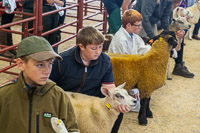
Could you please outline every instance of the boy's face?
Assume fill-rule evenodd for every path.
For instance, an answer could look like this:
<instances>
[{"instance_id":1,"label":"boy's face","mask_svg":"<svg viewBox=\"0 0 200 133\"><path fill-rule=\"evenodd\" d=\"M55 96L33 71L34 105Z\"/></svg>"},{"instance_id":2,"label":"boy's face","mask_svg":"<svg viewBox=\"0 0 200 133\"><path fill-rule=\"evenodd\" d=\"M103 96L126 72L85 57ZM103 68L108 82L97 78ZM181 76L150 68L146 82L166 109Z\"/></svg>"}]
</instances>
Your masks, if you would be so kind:
<instances>
[{"instance_id":1,"label":"boy's face","mask_svg":"<svg viewBox=\"0 0 200 133\"><path fill-rule=\"evenodd\" d=\"M52 69L52 65L54 58L43 61L37 61L31 58L29 58L27 62L24 61L20 58L18 58L17 61L18 68L22 71L23 71L23 74L25 82L32 87L36 87L38 85L42 85L46 84L47 79L48 79Z\"/></svg>"},{"instance_id":2,"label":"boy's face","mask_svg":"<svg viewBox=\"0 0 200 133\"><path fill-rule=\"evenodd\" d=\"M92 60L96 60L100 55L102 51L103 45L104 44L100 44L98 45L92 44L88 45L85 47L81 44L79 44L79 46L81 50L81 55L85 57L84 58L90 61Z\"/></svg>"},{"instance_id":3,"label":"boy's face","mask_svg":"<svg viewBox=\"0 0 200 133\"><path fill-rule=\"evenodd\" d=\"M139 33L142 28L142 21L137 21L132 25L129 23L127 24L126 29L128 33L132 34L132 33L136 34L140 34Z\"/></svg>"}]
</instances>

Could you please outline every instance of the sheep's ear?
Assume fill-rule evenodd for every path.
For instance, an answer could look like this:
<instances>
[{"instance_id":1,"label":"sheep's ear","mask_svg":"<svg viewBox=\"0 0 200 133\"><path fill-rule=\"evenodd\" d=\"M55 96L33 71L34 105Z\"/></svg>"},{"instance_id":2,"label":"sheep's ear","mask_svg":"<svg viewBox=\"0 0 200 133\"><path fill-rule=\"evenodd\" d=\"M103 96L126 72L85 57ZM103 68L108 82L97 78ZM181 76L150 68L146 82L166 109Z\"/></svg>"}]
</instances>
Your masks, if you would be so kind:
<instances>
[{"instance_id":1,"label":"sheep's ear","mask_svg":"<svg viewBox=\"0 0 200 133\"><path fill-rule=\"evenodd\" d=\"M101 86L101 91L104 96L110 96L111 94L111 93L108 88L102 87Z\"/></svg>"},{"instance_id":2,"label":"sheep's ear","mask_svg":"<svg viewBox=\"0 0 200 133\"><path fill-rule=\"evenodd\" d=\"M174 37L170 37L167 42L168 42L168 44L172 45L173 48L177 46L177 43Z\"/></svg>"},{"instance_id":3,"label":"sheep's ear","mask_svg":"<svg viewBox=\"0 0 200 133\"><path fill-rule=\"evenodd\" d=\"M176 22L177 19L173 18L172 17L172 21L175 22Z\"/></svg>"},{"instance_id":4,"label":"sheep's ear","mask_svg":"<svg viewBox=\"0 0 200 133\"><path fill-rule=\"evenodd\" d=\"M118 86L117 88L120 89L124 88L124 87L126 83L125 81L124 83Z\"/></svg>"}]
</instances>

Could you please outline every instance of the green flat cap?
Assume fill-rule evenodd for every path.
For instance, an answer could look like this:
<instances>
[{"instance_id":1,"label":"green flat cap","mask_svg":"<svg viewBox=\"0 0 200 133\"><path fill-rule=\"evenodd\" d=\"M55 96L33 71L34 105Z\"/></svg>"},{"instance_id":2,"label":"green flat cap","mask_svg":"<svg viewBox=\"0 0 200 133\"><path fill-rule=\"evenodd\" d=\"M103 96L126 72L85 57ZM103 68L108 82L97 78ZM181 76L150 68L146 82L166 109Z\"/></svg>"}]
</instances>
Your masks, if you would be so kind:
<instances>
[{"instance_id":1,"label":"green flat cap","mask_svg":"<svg viewBox=\"0 0 200 133\"><path fill-rule=\"evenodd\" d=\"M28 37L22 40L19 44L17 51L17 57L27 56L28 55L35 60L40 61L42 61L47 60L51 58L56 58L54 57L61 59L62 61L62 57L55 52L50 44L45 38L37 36L30 36L32 37Z\"/></svg>"}]
</instances>

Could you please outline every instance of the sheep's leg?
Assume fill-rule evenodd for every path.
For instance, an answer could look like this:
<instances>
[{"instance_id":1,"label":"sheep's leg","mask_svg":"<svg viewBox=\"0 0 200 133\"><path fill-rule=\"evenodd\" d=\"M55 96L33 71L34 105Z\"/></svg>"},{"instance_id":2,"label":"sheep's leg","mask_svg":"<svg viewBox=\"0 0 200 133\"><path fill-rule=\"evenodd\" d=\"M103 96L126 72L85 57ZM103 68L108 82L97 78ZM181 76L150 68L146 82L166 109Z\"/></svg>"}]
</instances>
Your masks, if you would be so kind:
<instances>
[{"instance_id":1,"label":"sheep's leg","mask_svg":"<svg viewBox=\"0 0 200 133\"><path fill-rule=\"evenodd\" d=\"M140 111L138 116L139 124L142 125L147 125L147 120L146 113L148 101L149 101L148 98L143 98L142 100L141 98L140 104L141 102L141 106Z\"/></svg>"},{"instance_id":2,"label":"sheep's leg","mask_svg":"<svg viewBox=\"0 0 200 133\"><path fill-rule=\"evenodd\" d=\"M172 80L172 77L170 73L170 60L168 61L167 74L167 80Z\"/></svg>"},{"instance_id":3,"label":"sheep's leg","mask_svg":"<svg viewBox=\"0 0 200 133\"><path fill-rule=\"evenodd\" d=\"M148 100L146 112L146 117L151 118L153 118L153 114L152 111L151 111L149 106L151 98L148 98Z\"/></svg>"},{"instance_id":4,"label":"sheep's leg","mask_svg":"<svg viewBox=\"0 0 200 133\"><path fill-rule=\"evenodd\" d=\"M191 27L188 31L188 34L189 40L192 40L192 31Z\"/></svg>"}]
</instances>

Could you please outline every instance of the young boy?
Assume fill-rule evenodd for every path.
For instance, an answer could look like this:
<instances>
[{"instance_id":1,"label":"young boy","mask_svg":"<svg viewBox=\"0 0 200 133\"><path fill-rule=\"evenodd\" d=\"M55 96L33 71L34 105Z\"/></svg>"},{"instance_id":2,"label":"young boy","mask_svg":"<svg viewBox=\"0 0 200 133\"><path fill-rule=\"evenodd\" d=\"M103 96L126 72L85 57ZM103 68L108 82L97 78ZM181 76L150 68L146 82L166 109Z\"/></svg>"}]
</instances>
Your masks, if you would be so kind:
<instances>
[{"instance_id":1,"label":"young boy","mask_svg":"<svg viewBox=\"0 0 200 133\"><path fill-rule=\"evenodd\" d=\"M109 47L108 52L124 54L141 54L146 52L150 50L151 48L151 46L149 45L145 45L145 44L141 37L138 35L140 31L142 28L142 22L143 18L141 14L138 11L131 9L125 11L122 17L122 26L119 30L115 35L112 40Z\"/></svg>"},{"instance_id":2,"label":"young boy","mask_svg":"<svg viewBox=\"0 0 200 133\"><path fill-rule=\"evenodd\" d=\"M131 9L125 11L122 17L122 26L119 30L115 35L112 40L109 47L108 52L114 53L125 54L140 54L148 52L151 48L151 46L149 45L145 45L145 44L142 38L138 35L140 31L142 28L142 22L143 18L141 14L138 11ZM133 93L133 96L138 99L137 103L137 107L136 109L130 111L139 112L140 108L140 104L139 91L137 88L133 88L135 89L132 89Z\"/></svg>"},{"instance_id":3,"label":"young boy","mask_svg":"<svg viewBox=\"0 0 200 133\"><path fill-rule=\"evenodd\" d=\"M104 97L100 89L101 87L105 87L110 89L114 89L115 87L113 76L112 65L109 56L102 52L104 38L102 34L96 29L89 26L82 28L78 34L77 39L78 45L75 47L60 54L64 60L60 62L57 60L54 61L52 72L49 78L58 83L56 84L65 90L65 91L69 91L83 93L88 95L100 97ZM113 128L112 133L116 133L118 130L123 117L122 113L118 118ZM127 107L122 105L115 109L123 113L129 112L131 110Z\"/></svg>"},{"instance_id":4,"label":"young boy","mask_svg":"<svg viewBox=\"0 0 200 133\"><path fill-rule=\"evenodd\" d=\"M56 117L63 120L66 127L69 132L74 132L79 131L78 128L76 119L73 108L67 96L64 91L53 82L48 79L51 72L53 62L54 58L63 59L59 55L54 52L51 46L48 41L41 37L32 36L22 40L19 44L17 52L17 66L21 72L17 80L0 88L0 133L21 133L25 132L32 133L55 133L51 125L51 117Z\"/></svg>"}]
</instances>

